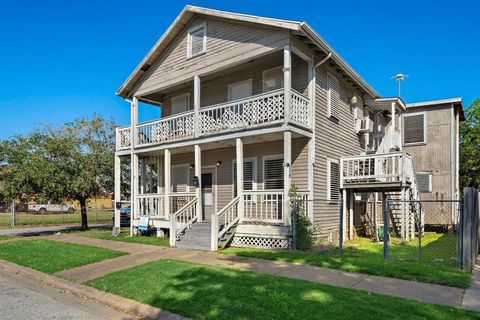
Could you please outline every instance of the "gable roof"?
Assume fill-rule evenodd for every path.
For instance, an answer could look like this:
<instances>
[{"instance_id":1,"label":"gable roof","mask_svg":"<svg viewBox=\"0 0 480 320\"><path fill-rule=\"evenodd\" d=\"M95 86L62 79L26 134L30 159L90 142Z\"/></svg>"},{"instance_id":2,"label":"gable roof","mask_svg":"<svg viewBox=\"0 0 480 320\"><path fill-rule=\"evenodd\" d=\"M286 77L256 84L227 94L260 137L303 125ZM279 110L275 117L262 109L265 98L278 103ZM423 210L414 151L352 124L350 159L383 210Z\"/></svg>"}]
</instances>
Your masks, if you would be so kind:
<instances>
[{"instance_id":1,"label":"gable roof","mask_svg":"<svg viewBox=\"0 0 480 320\"><path fill-rule=\"evenodd\" d=\"M202 15L247 23L252 23L272 27L290 30L294 33L307 38L314 46L327 55L331 52L331 58L344 73L348 76L362 89L368 94L375 98L380 96L375 90L338 55L332 47L305 22L287 20L255 16L251 15L216 10L193 6L186 5L170 26L150 50L140 63L116 92L118 96L128 98L132 95L131 90L144 74L154 63L158 59L168 46L172 40L176 38L184 29L194 15Z\"/></svg>"},{"instance_id":2,"label":"gable roof","mask_svg":"<svg viewBox=\"0 0 480 320\"><path fill-rule=\"evenodd\" d=\"M465 120L464 110L463 109L462 98L460 97L454 97L456 98L451 98L445 99L435 100L419 102L407 104L407 110L414 108L437 108L450 107L453 103L454 107L458 108L461 122Z\"/></svg>"}]
</instances>

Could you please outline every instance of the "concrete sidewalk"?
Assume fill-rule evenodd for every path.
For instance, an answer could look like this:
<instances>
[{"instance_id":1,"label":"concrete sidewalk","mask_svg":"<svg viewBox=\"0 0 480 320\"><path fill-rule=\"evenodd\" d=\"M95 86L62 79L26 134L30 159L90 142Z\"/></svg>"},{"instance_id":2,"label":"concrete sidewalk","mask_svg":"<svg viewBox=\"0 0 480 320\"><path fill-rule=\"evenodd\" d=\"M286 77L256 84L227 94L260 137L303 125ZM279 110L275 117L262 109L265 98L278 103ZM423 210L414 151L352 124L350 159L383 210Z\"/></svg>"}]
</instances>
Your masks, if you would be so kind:
<instances>
[{"instance_id":1,"label":"concrete sidewalk","mask_svg":"<svg viewBox=\"0 0 480 320\"><path fill-rule=\"evenodd\" d=\"M472 282L470 288L466 290L463 298L462 305L463 308L471 310L480 312L480 262L478 259L473 271Z\"/></svg>"},{"instance_id":2,"label":"concrete sidewalk","mask_svg":"<svg viewBox=\"0 0 480 320\"><path fill-rule=\"evenodd\" d=\"M66 225L38 227L15 228L7 229L0 229L0 235L28 236L32 236L52 233L64 231L69 230L81 230L81 226L77 225ZM93 225L89 225L89 229L102 228L110 228L113 226L110 224L95 224Z\"/></svg>"},{"instance_id":3,"label":"concrete sidewalk","mask_svg":"<svg viewBox=\"0 0 480 320\"><path fill-rule=\"evenodd\" d=\"M369 275L307 265L298 265L284 262L224 255L218 254L213 252L197 251L175 248L167 248L115 241L88 238L73 234L47 236L51 240L89 245L128 252L130 255L60 272L57 275L76 282L82 283L115 271L126 269L146 262L161 259L171 259L207 265L214 265L266 274L310 281L322 284L354 289L430 303L458 307L462 306L463 289L378 276Z\"/></svg>"}]
</instances>

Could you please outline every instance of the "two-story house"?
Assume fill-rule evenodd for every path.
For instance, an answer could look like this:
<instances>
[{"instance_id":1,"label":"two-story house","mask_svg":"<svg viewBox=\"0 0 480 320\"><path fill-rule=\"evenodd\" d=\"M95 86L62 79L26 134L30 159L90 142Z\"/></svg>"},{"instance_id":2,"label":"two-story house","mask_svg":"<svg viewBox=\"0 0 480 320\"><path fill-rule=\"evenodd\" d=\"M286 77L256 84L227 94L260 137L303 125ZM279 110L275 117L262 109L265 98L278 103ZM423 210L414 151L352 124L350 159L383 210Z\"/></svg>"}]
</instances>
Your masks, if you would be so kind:
<instances>
[{"instance_id":1,"label":"two-story house","mask_svg":"<svg viewBox=\"0 0 480 320\"><path fill-rule=\"evenodd\" d=\"M399 97L383 98L344 61L307 23L254 16L186 6L119 89L117 95L131 101L131 124L117 129L115 201L120 203L121 157L126 158L131 165L131 187L132 233L139 224L140 216L149 216L149 222L161 232L169 232L171 245L216 250L220 243L231 241L232 245L268 248L288 248L291 235L291 223L289 191L292 185L297 186L307 215L317 228L318 236L331 241L339 237L340 223L345 226L342 232L343 237L353 237L354 194L361 192L398 192L405 200L418 197L411 156L401 151L401 115L407 107ZM160 119L138 123L139 102L159 107ZM405 237L409 236L408 226L414 219L407 214L402 219ZM119 206L116 208L115 231L119 230Z\"/></svg>"}]
</instances>

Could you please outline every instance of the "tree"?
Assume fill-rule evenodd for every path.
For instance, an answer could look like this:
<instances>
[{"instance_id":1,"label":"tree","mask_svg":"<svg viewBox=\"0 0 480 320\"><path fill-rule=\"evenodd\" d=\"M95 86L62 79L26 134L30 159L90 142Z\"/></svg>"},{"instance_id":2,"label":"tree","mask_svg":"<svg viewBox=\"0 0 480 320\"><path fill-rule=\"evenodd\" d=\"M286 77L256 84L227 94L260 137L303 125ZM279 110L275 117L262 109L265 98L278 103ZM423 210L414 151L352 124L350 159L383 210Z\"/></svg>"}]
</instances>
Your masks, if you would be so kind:
<instances>
[{"instance_id":1,"label":"tree","mask_svg":"<svg viewBox=\"0 0 480 320\"><path fill-rule=\"evenodd\" d=\"M461 187L480 187L480 98L472 102L472 103L466 110L466 119L460 126L460 165Z\"/></svg>"},{"instance_id":2,"label":"tree","mask_svg":"<svg viewBox=\"0 0 480 320\"><path fill-rule=\"evenodd\" d=\"M3 182L4 194L8 199L34 199L38 201L53 201L57 202L72 199L79 201L82 218L82 229L88 229L87 214L87 199L106 194L113 189L114 151L114 122L94 114L92 118L80 118L56 128L49 126L44 126L25 136L18 135L9 140L2 141L0 145L0 162L4 163L4 170L0 173L0 177Z\"/></svg>"}]
</instances>

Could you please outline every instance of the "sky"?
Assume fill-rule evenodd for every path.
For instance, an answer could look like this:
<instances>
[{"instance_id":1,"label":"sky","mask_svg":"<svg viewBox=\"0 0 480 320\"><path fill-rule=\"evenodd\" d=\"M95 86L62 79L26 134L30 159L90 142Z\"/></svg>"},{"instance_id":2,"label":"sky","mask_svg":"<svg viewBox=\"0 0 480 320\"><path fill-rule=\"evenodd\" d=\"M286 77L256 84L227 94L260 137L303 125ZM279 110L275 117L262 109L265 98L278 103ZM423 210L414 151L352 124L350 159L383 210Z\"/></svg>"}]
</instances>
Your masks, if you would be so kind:
<instances>
[{"instance_id":1,"label":"sky","mask_svg":"<svg viewBox=\"0 0 480 320\"><path fill-rule=\"evenodd\" d=\"M390 78L399 72L410 76L402 83L402 97L407 103L454 97L463 97L464 108L480 95L480 25L478 21L480 2L475 0L439 1L367 1L247 1L243 0L227 1L108 1L99 0L65 1L48 1L0 0L0 141L16 134L27 134L40 124L57 125L96 113L112 118L120 125L129 124L129 104L114 94L119 87L184 7L189 4L229 11L308 22L361 76L383 96L397 96L397 84ZM140 122L158 117L158 107L140 106Z\"/></svg>"}]
</instances>

